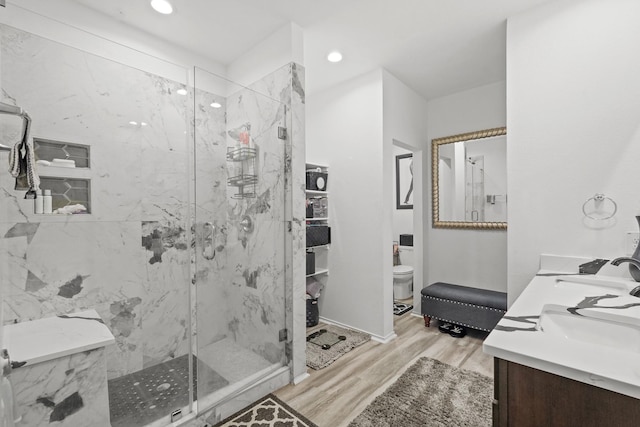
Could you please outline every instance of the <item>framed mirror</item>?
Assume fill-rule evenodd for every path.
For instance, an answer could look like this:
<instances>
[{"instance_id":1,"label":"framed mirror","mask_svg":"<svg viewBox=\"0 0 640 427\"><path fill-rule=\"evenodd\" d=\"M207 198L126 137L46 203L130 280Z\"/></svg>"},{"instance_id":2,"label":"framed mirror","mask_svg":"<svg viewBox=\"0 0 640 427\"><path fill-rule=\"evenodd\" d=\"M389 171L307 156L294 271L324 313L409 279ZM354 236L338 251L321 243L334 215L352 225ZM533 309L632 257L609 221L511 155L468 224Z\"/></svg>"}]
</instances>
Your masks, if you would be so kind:
<instances>
[{"instance_id":1,"label":"framed mirror","mask_svg":"<svg viewBox=\"0 0 640 427\"><path fill-rule=\"evenodd\" d=\"M500 127L434 139L432 141L432 215L434 228L476 229L493 229L498 230L507 228L506 138L506 127Z\"/></svg>"}]
</instances>

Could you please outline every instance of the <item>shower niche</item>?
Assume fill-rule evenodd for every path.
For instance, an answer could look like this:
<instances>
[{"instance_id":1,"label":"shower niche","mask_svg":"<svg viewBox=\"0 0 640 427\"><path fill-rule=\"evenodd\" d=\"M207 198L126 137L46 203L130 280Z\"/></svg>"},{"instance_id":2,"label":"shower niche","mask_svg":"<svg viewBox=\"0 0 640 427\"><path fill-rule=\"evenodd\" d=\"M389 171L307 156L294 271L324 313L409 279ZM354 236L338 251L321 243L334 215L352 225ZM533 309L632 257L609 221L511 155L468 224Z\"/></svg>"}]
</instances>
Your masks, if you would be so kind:
<instances>
[{"instance_id":1,"label":"shower niche","mask_svg":"<svg viewBox=\"0 0 640 427\"><path fill-rule=\"evenodd\" d=\"M91 214L91 193L90 146L86 145L33 137L33 142L37 168L41 180L40 189L45 190L50 190L52 198L52 211L61 213L67 211L74 214Z\"/></svg>"}]
</instances>

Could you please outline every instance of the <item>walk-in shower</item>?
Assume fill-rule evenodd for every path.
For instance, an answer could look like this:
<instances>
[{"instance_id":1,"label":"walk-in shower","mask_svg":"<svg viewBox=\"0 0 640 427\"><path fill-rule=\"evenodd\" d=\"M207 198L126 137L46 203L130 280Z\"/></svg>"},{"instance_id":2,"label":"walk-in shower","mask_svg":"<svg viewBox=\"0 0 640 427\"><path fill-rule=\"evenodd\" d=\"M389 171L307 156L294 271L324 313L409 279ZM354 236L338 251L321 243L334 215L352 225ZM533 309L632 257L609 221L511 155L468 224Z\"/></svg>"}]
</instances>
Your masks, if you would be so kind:
<instances>
[{"instance_id":1,"label":"walk-in shower","mask_svg":"<svg viewBox=\"0 0 640 427\"><path fill-rule=\"evenodd\" d=\"M290 126L290 99L283 95L290 86L291 67L284 67L246 88L204 70L182 68L182 79L175 78L177 65L163 64L170 72L156 74L5 25L0 25L1 69L2 96L27 110L34 119L31 131L36 154L42 189L51 190L54 209L76 204L88 205L87 211L72 215L36 214L33 201L14 191L13 180L4 167L0 172L0 281L3 286L3 324L22 322L95 308L116 341L105 350L111 426L167 425L171 419L225 405L275 375L289 376L291 341L287 304L290 308L291 222L285 220L290 213L291 143L284 130ZM16 139L7 126L0 123L0 163ZM8 104L0 113L24 112Z\"/></svg>"}]
</instances>

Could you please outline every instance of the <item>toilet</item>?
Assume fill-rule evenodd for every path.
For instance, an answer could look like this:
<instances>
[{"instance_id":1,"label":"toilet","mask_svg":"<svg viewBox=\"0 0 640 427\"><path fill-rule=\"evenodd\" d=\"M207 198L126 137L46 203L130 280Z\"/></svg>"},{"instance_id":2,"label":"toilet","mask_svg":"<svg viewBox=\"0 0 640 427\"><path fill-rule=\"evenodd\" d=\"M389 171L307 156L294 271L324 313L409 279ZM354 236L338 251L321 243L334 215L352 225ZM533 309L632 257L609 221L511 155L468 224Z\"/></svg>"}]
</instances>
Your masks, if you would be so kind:
<instances>
[{"instance_id":1,"label":"toilet","mask_svg":"<svg viewBox=\"0 0 640 427\"><path fill-rule=\"evenodd\" d=\"M406 299L412 297L413 281L413 267L405 265L398 265L393 267L393 280L394 298L395 300L402 299Z\"/></svg>"}]
</instances>

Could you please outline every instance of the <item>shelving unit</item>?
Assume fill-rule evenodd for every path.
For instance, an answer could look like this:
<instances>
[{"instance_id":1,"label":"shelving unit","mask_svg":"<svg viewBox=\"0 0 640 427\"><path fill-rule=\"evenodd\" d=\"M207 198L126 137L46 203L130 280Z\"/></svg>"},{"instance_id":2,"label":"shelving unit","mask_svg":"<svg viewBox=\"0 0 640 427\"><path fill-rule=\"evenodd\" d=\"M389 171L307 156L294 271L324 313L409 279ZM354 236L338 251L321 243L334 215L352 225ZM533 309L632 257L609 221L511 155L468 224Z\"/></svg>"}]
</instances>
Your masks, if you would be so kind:
<instances>
[{"instance_id":1,"label":"shelving unit","mask_svg":"<svg viewBox=\"0 0 640 427\"><path fill-rule=\"evenodd\" d=\"M307 200L311 200L320 204L317 208L313 210L314 215L305 217L307 225L324 225L328 226L329 219L328 208L328 197L329 193L327 190L328 179L320 179L319 182L307 182L306 189L306 196ZM307 252L315 252L315 263L316 267L314 272L307 274L306 277L310 277L325 276L329 274L328 259L328 254L329 244L324 244L313 246L307 246ZM314 171L319 169L324 174L328 173L328 166L314 163L306 163L306 171ZM324 190L312 189L313 184L324 184ZM318 212L320 215L316 215Z\"/></svg>"}]
</instances>

